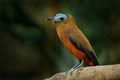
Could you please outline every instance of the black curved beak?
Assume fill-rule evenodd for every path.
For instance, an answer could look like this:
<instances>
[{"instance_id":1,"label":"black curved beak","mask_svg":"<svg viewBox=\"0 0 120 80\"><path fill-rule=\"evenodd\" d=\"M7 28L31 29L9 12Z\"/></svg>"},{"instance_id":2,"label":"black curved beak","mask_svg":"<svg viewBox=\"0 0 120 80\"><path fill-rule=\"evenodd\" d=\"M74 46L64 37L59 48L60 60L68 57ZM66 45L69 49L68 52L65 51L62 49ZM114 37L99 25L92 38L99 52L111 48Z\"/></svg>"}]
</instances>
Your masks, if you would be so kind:
<instances>
[{"instance_id":1,"label":"black curved beak","mask_svg":"<svg viewBox=\"0 0 120 80\"><path fill-rule=\"evenodd\" d=\"M47 20L49 21L53 21L54 19L54 17L48 17Z\"/></svg>"}]
</instances>

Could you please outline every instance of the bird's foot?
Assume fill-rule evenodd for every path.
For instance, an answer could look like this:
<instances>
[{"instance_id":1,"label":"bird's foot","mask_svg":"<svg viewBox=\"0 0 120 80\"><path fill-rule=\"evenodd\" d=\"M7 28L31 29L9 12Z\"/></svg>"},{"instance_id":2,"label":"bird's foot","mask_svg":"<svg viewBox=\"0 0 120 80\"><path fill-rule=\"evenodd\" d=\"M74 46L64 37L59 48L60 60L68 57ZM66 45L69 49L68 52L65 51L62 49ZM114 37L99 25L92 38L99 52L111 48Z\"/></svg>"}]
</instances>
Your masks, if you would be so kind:
<instances>
[{"instance_id":1,"label":"bird's foot","mask_svg":"<svg viewBox=\"0 0 120 80\"><path fill-rule=\"evenodd\" d=\"M79 68L81 68L82 64L83 66L84 61L82 61L77 64L72 68L68 71L66 72L69 73L70 73Z\"/></svg>"}]
</instances>

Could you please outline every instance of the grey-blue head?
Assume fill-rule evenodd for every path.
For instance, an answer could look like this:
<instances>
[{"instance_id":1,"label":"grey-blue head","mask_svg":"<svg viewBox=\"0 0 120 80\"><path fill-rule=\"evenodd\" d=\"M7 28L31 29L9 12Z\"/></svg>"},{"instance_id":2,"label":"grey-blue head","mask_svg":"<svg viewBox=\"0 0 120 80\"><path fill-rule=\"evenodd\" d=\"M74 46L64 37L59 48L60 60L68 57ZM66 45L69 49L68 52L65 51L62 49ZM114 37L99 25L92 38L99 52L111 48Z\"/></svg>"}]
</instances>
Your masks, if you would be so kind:
<instances>
[{"instance_id":1,"label":"grey-blue head","mask_svg":"<svg viewBox=\"0 0 120 80\"><path fill-rule=\"evenodd\" d=\"M61 13L56 14L54 17L52 17L47 18L47 20L54 21L56 23L60 23L66 21L68 19L68 15Z\"/></svg>"}]
</instances>

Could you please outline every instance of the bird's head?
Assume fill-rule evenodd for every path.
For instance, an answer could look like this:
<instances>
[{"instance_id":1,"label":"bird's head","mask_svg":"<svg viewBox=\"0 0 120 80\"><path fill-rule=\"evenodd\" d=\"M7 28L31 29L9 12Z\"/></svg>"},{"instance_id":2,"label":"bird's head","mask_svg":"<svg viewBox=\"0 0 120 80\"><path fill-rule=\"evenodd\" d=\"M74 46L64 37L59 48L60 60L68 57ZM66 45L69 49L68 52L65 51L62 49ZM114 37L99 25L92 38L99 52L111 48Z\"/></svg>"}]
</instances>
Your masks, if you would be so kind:
<instances>
[{"instance_id":1,"label":"bird's head","mask_svg":"<svg viewBox=\"0 0 120 80\"><path fill-rule=\"evenodd\" d=\"M69 17L67 14L59 13L57 14L53 17L46 18L48 19L46 20L52 21L56 23L63 23L67 21Z\"/></svg>"},{"instance_id":2,"label":"bird's head","mask_svg":"<svg viewBox=\"0 0 120 80\"><path fill-rule=\"evenodd\" d=\"M70 14L63 14L63 13L58 13L58 14L56 14L55 16L52 17L49 17L47 18L48 21L51 21L54 22L56 27L60 26L62 28L62 25L63 27L66 27L67 25L75 25L75 22L73 18ZM69 26L68 27L69 27Z\"/></svg>"}]
</instances>

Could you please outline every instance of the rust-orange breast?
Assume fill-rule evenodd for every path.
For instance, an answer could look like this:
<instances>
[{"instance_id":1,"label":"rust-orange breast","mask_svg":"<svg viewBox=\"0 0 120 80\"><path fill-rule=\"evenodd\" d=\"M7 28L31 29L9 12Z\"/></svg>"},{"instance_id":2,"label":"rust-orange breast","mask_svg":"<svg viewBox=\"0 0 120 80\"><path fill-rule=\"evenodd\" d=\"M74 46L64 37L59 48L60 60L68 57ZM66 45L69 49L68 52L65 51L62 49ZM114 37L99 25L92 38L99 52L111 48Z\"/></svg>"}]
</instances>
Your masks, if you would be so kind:
<instances>
[{"instance_id":1,"label":"rust-orange breast","mask_svg":"<svg viewBox=\"0 0 120 80\"><path fill-rule=\"evenodd\" d=\"M65 40L67 41L62 41L62 42L64 45L72 55L74 55L77 59L81 61L82 60L84 60L86 64L87 63L89 62L88 59L87 59L85 54L79 50L71 43L69 39Z\"/></svg>"}]
</instances>

